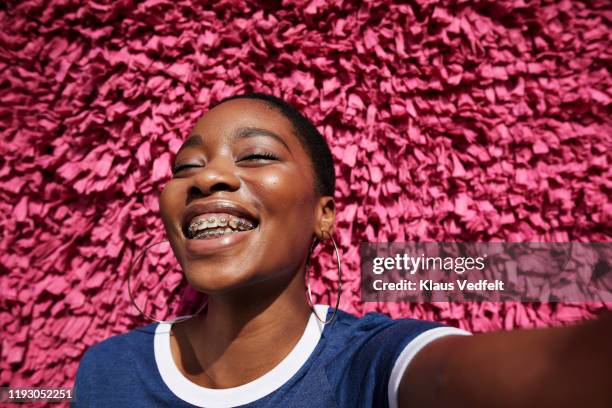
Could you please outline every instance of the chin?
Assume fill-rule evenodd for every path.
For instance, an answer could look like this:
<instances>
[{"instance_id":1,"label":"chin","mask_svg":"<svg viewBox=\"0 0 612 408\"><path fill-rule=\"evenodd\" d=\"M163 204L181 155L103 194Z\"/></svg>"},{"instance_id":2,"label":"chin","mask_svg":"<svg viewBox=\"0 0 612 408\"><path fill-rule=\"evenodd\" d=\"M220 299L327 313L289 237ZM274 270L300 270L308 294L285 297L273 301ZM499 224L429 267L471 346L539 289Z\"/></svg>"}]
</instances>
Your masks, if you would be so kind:
<instances>
[{"instance_id":1,"label":"chin","mask_svg":"<svg viewBox=\"0 0 612 408\"><path fill-rule=\"evenodd\" d=\"M247 285L253 281L253 276L243 268L235 266L228 266L225 262L214 263L209 260L201 260L200 262L192 260L188 261L183 271L186 278L191 286L198 291L203 292L209 295L224 294Z\"/></svg>"}]
</instances>

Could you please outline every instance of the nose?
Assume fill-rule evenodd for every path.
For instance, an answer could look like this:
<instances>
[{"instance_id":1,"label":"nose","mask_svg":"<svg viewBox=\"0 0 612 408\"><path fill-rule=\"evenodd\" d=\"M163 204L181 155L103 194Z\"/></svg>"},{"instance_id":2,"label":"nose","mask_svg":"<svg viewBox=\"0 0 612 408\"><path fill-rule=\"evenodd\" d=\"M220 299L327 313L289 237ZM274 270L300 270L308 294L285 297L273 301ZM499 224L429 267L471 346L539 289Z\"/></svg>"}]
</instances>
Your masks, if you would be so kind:
<instances>
[{"instance_id":1,"label":"nose","mask_svg":"<svg viewBox=\"0 0 612 408\"><path fill-rule=\"evenodd\" d=\"M189 199L208 196L218 191L224 191L231 192L240 189L241 182L235 171L234 162L226 158L219 157L211 161L192 177L192 184L189 190Z\"/></svg>"}]
</instances>

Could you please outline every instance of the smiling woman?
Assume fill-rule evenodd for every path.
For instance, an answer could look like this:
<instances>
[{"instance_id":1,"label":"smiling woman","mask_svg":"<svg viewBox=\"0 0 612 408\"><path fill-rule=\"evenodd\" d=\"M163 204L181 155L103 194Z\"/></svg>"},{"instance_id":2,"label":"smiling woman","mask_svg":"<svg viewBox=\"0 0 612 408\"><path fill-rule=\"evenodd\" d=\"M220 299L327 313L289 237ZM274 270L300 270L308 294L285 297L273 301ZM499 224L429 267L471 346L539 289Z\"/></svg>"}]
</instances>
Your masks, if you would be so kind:
<instances>
[{"instance_id":1,"label":"smiling woman","mask_svg":"<svg viewBox=\"0 0 612 408\"><path fill-rule=\"evenodd\" d=\"M566 330L470 336L468 332L433 322L405 318L394 320L375 312L359 318L335 307L312 305L305 293L305 276L312 249L323 240L333 243L335 214L333 158L324 139L311 123L286 102L266 94L250 94L231 97L212 107L198 122L176 155L172 176L160 195L160 209L167 237L187 279L195 289L208 295L206 311L181 321L157 322L108 339L89 348L80 362L76 383L76 406L277 407L334 407L409 406L415 403L430 406L447 406L450 400L469 406L488 405L523 406L541 402L541 393L533 384L560 378L556 373L551 377L550 362L568 351L563 345L573 345L573 331ZM516 388L516 363L529 374L522 392ZM553 340L562 340L557 348L548 347ZM601 402L602 393L596 394L590 401ZM589 337L590 325L579 334ZM590 339L596 349L605 347ZM512 345L521 345L521 355Z\"/></svg>"}]
</instances>

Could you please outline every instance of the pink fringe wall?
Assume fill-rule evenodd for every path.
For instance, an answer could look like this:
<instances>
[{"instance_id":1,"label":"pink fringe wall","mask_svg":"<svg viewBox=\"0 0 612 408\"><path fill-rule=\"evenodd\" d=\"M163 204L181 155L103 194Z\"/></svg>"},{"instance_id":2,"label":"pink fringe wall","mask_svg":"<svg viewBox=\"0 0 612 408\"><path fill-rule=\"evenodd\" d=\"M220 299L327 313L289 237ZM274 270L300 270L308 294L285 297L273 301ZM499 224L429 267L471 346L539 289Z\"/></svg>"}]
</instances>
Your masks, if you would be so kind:
<instances>
[{"instance_id":1,"label":"pink fringe wall","mask_svg":"<svg viewBox=\"0 0 612 408\"><path fill-rule=\"evenodd\" d=\"M375 309L392 315L433 319L476 332L563 324L594 316L609 304L359 304L359 243L365 241L611 241L611 233L611 57L609 1L414 1L409 6L369 0L359 7L348 1L212 1L207 3L167 0L84 2L70 0L16 1L0 4L0 129L2 133L0 181L0 269L1 385L71 386L80 357L87 346L146 323L131 306L125 283L129 264L140 247L164 238L156 198L170 174L170 160L196 120L212 102L241 91L263 91L283 96L310 117L328 139L336 159L338 216L337 229L345 274L341 307L358 315ZM175 316L183 295L192 295L164 252L151 257L161 271L146 276L137 299L159 318ZM315 291L319 302L334 302L337 276L329 246L318 257Z\"/></svg>"}]
</instances>

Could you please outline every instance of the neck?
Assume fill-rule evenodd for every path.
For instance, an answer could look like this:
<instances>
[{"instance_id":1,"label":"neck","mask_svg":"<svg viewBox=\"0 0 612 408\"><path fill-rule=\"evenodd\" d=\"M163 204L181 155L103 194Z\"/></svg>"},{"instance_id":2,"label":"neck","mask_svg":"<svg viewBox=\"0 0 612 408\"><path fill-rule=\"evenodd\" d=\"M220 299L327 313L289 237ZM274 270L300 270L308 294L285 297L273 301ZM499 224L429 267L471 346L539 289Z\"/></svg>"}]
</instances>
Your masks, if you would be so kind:
<instances>
[{"instance_id":1,"label":"neck","mask_svg":"<svg viewBox=\"0 0 612 408\"><path fill-rule=\"evenodd\" d=\"M257 288L250 287L227 294L210 296L206 313L195 317L185 322L174 324L171 342L173 358L180 371L193 382L206 388L231 388L250 382L265 374L281 362L290 352L303 334L311 312L306 300L302 273L296 273L286 285L279 285L278 281L257 283Z\"/></svg>"}]
</instances>

